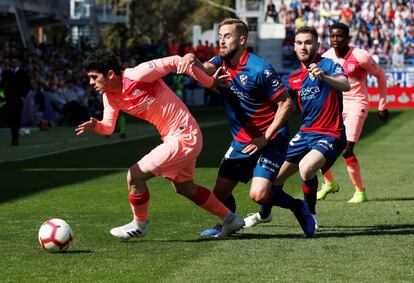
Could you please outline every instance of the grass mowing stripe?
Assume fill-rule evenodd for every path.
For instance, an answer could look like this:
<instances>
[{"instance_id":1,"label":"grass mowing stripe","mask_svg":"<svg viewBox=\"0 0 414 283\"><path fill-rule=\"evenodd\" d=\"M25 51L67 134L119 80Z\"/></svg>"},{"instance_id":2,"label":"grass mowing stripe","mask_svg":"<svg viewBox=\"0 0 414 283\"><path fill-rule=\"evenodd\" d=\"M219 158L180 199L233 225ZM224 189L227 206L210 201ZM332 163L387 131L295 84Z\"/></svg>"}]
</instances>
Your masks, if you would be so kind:
<instances>
[{"instance_id":1,"label":"grass mowing stripe","mask_svg":"<svg viewBox=\"0 0 414 283\"><path fill-rule=\"evenodd\" d=\"M122 143L130 141L138 140L146 138L151 137L159 136L159 133L152 133L148 134L145 134L134 137L128 137L123 139L108 141L103 144L88 144L80 146L75 146L71 147L71 146L61 149L39 154L33 154L29 156L19 158L15 158L8 160L0 160L0 163L9 162L20 161L53 155L82 149L87 149L93 147L109 145L114 144ZM228 122L226 121L218 121L214 122L199 123L200 127L205 128L225 124ZM58 145L63 144L56 142L52 144L45 144L41 146L28 146L28 148L32 147L36 147L39 149L42 147L48 147L52 145ZM88 139L83 139L86 141Z\"/></svg>"}]
</instances>

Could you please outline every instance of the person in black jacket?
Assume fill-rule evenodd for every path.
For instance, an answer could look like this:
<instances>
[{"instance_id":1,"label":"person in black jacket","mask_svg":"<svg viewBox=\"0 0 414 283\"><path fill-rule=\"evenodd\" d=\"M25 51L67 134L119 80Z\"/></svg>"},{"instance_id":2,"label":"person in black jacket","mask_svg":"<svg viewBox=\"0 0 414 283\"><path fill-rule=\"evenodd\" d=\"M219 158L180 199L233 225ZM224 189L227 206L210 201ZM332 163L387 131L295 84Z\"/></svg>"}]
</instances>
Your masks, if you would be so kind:
<instances>
[{"instance_id":1,"label":"person in black jacket","mask_svg":"<svg viewBox=\"0 0 414 283\"><path fill-rule=\"evenodd\" d=\"M30 81L28 73L21 67L21 61L17 54L10 54L7 59L9 64L3 72L0 84L0 88L4 91L6 101L7 117L7 121L9 126L11 130L12 140L11 144L15 146L19 144L19 135L20 121L23 108L23 102L24 98L28 93L30 89Z\"/></svg>"}]
</instances>

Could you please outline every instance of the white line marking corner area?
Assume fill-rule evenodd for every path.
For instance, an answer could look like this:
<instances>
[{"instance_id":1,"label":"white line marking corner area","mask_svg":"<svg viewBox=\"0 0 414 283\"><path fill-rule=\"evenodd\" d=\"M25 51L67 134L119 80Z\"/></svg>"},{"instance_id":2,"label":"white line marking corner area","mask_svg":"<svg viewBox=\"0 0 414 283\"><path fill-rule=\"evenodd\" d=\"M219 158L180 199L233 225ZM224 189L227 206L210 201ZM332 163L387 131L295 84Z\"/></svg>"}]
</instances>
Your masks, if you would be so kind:
<instances>
[{"instance_id":1,"label":"white line marking corner area","mask_svg":"<svg viewBox=\"0 0 414 283\"><path fill-rule=\"evenodd\" d=\"M156 134L148 134L140 136L127 138L118 140L109 141L103 144L95 144L73 147L69 147L64 149L52 151L46 153L36 154L20 158L16 158L8 160L0 160L0 163L9 162L21 161L43 157L52 155L71 151L76 150L89 148L114 144L126 142L134 140L138 140L150 137L154 137L159 135L158 133ZM215 122L211 122L201 123L199 124L201 128L206 128L221 125L227 123L227 121L217 121Z\"/></svg>"}]
</instances>

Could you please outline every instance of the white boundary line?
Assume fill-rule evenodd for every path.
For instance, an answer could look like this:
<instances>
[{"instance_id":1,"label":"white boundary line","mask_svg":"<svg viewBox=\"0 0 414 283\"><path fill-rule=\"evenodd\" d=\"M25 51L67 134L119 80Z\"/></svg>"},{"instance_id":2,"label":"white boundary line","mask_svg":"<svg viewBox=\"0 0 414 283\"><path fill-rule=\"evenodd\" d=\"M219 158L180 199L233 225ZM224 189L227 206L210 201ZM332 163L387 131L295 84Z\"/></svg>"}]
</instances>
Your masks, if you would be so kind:
<instances>
[{"instance_id":1,"label":"white boundary line","mask_svg":"<svg viewBox=\"0 0 414 283\"><path fill-rule=\"evenodd\" d=\"M52 151L50 152L32 155L26 157L18 158L7 160L0 160L0 163L11 162L21 161L38 158L67 152L75 150L77 150L95 147L103 146L120 143L126 142L134 140L138 140L146 138L151 137L159 136L159 132L155 134L147 134L140 136L122 139L123 140L117 140L109 141L105 143L101 144L85 145L83 146L71 147L59 150ZM217 122L213 122L201 123L199 124L201 128L205 128L220 125L227 123L227 121L219 121Z\"/></svg>"}]
</instances>

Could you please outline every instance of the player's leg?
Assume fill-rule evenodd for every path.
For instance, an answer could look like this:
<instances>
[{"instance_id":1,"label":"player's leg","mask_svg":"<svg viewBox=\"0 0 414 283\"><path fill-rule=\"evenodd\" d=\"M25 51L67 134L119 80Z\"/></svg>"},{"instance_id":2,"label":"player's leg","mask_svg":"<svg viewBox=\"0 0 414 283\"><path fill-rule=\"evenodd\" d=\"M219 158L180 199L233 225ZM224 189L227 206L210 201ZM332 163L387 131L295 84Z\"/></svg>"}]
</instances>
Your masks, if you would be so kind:
<instances>
[{"instance_id":1,"label":"player's leg","mask_svg":"<svg viewBox=\"0 0 414 283\"><path fill-rule=\"evenodd\" d=\"M197 205L214 215L216 215L219 219L224 220L227 215L228 215L230 210L226 207L225 207L223 203L219 201L213 192L204 187L200 185L194 184L192 180L188 181L182 182L173 181L173 185L176 191L181 195L187 198L192 201Z\"/></svg>"},{"instance_id":2,"label":"player's leg","mask_svg":"<svg viewBox=\"0 0 414 283\"><path fill-rule=\"evenodd\" d=\"M296 218L306 236L310 237L315 233L316 227L315 219L309 211L307 203L301 200L294 198L288 194L284 192L283 187L284 182L291 176L299 170L299 164L294 162L286 161L283 164L278 176L272 187L272 204L281 207L290 209Z\"/></svg>"},{"instance_id":3,"label":"player's leg","mask_svg":"<svg viewBox=\"0 0 414 283\"><path fill-rule=\"evenodd\" d=\"M138 163L130 168L127 179L128 183L130 205L135 219L130 223L126 225L112 229L111 234L124 240L134 237L145 235L148 215L149 193L146 183L147 180L155 176L162 176L171 180L176 176L178 171L187 165L189 161L193 166L186 171L187 179L192 179L196 157L201 149L201 145L190 148L186 148L187 155L183 156L184 147L180 138L175 136L169 136L164 139L164 142L155 148L141 159Z\"/></svg>"},{"instance_id":4,"label":"player's leg","mask_svg":"<svg viewBox=\"0 0 414 283\"><path fill-rule=\"evenodd\" d=\"M307 203L292 197L283 191L284 182L292 175L299 170L299 163L309 150L308 145L308 138L306 134L299 131L290 141L287 151L286 160L283 164L273 185L272 190L273 195L271 199L273 205L288 208L291 210L299 223L306 236L312 236L315 231L315 221L308 209Z\"/></svg>"},{"instance_id":5,"label":"player's leg","mask_svg":"<svg viewBox=\"0 0 414 283\"><path fill-rule=\"evenodd\" d=\"M215 194L211 192L207 189L199 185L193 183L192 179L191 181L181 182L174 181L173 184L174 187L178 193L193 201L195 204L216 216L223 221L223 225L221 231L216 234L215 237L224 237L229 236L238 230L244 225L244 221L234 213L230 210L221 202L216 198Z\"/></svg>"},{"instance_id":6,"label":"player's leg","mask_svg":"<svg viewBox=\"0 0 414 283\"><path fill-rule=\"evenodd\" d=\"M250 198L257 203L260 204L260 208L259 212L250 214L244 218L245 223L245 227L252 227L258 224L265 223L272 221L272 217L271 210L272 206L267 204L266 200L272 196L269 196L272 185L272 181L268 179L261 177L253 177L250 190Z\"/></svg>"},{"instance_id":7,"label":"player's leg","mask_svg":"<svg viewBox=\"0 0 414 283\"><path fill-rule=\"evenodd\" d=\"M215 185L213 191L214 194L230 211L235 212L236 210L236 204L235 199L232 193L240 178L240 168L245 168L250 167L246 161L247 160L224 158L220 166ZM214 236L220 233L222 229L222 224L220 223L213 227L202 231L199 235L206 236ZM244 182L247 182L248 180L243 179Z\"/></svg>"},{"instance_id":8,"label":"player's leg","mask_svg":"<svg viewBox=\"0 0 414 283\"><path fill-rule=\"evenodd\" d=\"M286 179L298 170L298 164L285 161L281 168L278 176L268 193L266 199L262 204L259 213L260 218L256 213L256 217L248 216L248 228L258 224L254 221L256 218L263 219L269 218L271 210L269 208L273 206L278 206L283 208L290 209L298 221L306 236L312 236L315 231L315 221L308 209L307 204L300 200L294 198L288 194L283 189L283 184Z\"/></svg>"},{"instance_id":9,"label":"player's leg","mask_svg":"<svg viewBox=\"0 0 414 283\"><path fill-rule=\"evenodd\" d=\"M144 164L135 164L128 170L127 179L129 195L129 201L133 216L133 220L129 223L125 225L111 229L110 233L114 236L123 240L127 240L134 237L143 237L147 232L148 206L149 204L150 194L146 184L146 181L155 176L146 168Z\"/></svg>"},{"instance_id":10,"label":"player's leg","mask_svg":"<svg viewBox=\"0 0 414 283\"><path fill-rule=\"evenodd\" d=\"M316 214L316 198L318 183L318 179L315 173L322 168L326 164L326 159L324 155L320 152L316 150L312 150L307 154L306 154L299 164L299 173L301 178L302 188L304 195L304 201L308 204L310 212L313 214Z\"/></svg>"},{"instance_id":11,"label":"player's leg","mask_svg":"<svg viewBox=\"0 0 414 283\"><path fill-rule=\"evenodd\" d=\"M353 151L354 146L359 139L363 128L366 117L366 115L348 115L347 119L344 122L346 128L347 144L345 149L342 155L343 155L346 164L348 172L352 182L355 187L355 192L353 198L348 202L353 203L358 203L362 202L367 201L367 198L365 190L362 179L360 165L358 160Z\"/></svg>"},{"instance_id":12,"label":"player's leg","mask_svg":"<svg viewBox=\"0 0 414 283\"><path fill-rule=\"evenodd\" d=\"M225 178L219 175L218 175L216 179L216 182L214 187L213 192L218 199L229 208L232 212L236 212L236 208L237 208L234 196L233 196L232 192L237 184L238 184L238 181L233 180Z\"/></svg>"},{"instance_id":13,"label":"player's leg","mask_svg":"<svg viewBox=\"0 0 414 283\"><path fill-rule=\"evenodd\" d=\"M281 168L285 160L288 143L288 137L281 134L267 144L267 146L261 150L260 155L257 157L255 166L253 172L253 177L250 189L250 198L257 203L260 204L260 208L259 212L250 214L245 218L245 227L252 227L258 224L269 222L272 220L271 210L273 205L270 200L273 198L272 191L272 185L279 172L279 168Z\"/></svg>"},{"instance_id":14,"label":"player's leg","mask_svg":"<svg viewBox=\"0 0 414 283\"><path fill-rule=\"evenodd\" d=\"M344 159L347 166L347 169L352 182L355 187L355 192L352 198L347 202L352 203L359 203L364 202L368 200L364 186L363 186L359 162L353 152L354 142L348 142L343 154Z\"/></svg>"}]
</instances>

